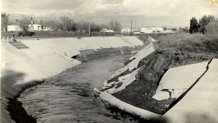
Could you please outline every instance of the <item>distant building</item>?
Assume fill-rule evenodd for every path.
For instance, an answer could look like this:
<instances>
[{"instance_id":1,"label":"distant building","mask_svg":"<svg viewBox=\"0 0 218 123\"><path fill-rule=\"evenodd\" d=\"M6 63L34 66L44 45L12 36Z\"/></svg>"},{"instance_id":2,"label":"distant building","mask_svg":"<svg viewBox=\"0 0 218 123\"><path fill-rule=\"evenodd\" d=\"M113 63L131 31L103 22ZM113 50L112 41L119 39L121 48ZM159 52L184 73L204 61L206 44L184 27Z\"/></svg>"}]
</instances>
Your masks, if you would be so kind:
<instances>
[{"instance_id":1,"label":"distant building","mask_svg":"<svg viewBox=\"0 0 218 123\"><path fill-rule=\"evenodd\" d=\"M48 27L38 24L35 24L32 18L31 19L29 27L29 31L52 31L52 29Z\"/></svg>"},{"instance_id":2,"label":"distant building","mask_svg":"<svg viewBox=\"0 0 218 123\"><path fill-rule=\"evenodd\" d=\"M29 31L52 31L52 29L48 27L40 25L41 24L30 24L29 27Z\"/></svg>"},{"instance_id":3,"label":"distant building","mask_svg":"<svg viewBox=\"0 0 218 123\"><path fill-rule=\"evenodd\" d=\"M150 28L143 28L145 27L141 28L140 32L143 33L153 33L153 30Z\"/></svg>"},{"instance_id":4,"label":"distant building","mask_svg":"<svg viewBox=\"0 0 218 123\"><path fill-rule=\"evenodd\" d=\"M22 30L19 25L7 25L7 31L21 31Z\"/></svg>"},{"instance_id":5,"label":"distant building","mask_svg":"<svg viewBox=\"0 0 218 123\"><path fill-rule=\"evenodd\" d=\"M106 32L113 33L114 31L115 30L105 29L107 28L103 29L102 28L101 32Z\"/></svg>"},{"instance_id":6,"label":"distant building","mask_svg":"<svg viewBox=\"0 0 218 123\"><path fill-rule=\"evenodd\" d=\"M145 27L141 28L140 32L143 33L160 33L164 31L165 30L161 27Z\"/></svg>"},{"instance_id":7,"label":"distant building","mask_svg":"<svg viewBox=\"0 0 218 123\"><path fill-rule=\"evenodd\" d=\"M35 24L32 18L31 17L30 24L28 26L28 30L31 31L53 31L52 28L38 24ZM22 31L22 28L19 26L18 21L18 19L16 23L17 24L11 25L7 25L7 31Z\"/></svg>"},{"instance_id":8,"label":"distant building","mask_svg":"<svg viewBox=\"0 0 218 123\"><path fill-rule=\"evenodd\" d=\"M121 31L121 33L130 33L131 31L131 29L129 28L122 28Z\"/></svg>"},{"instance_id":9,"label":"distant building","mask_svg":"<svg viewBox=\"0 0 218 123\"><path fill-rule=\"evenodd\" d=\"M164 30L163 33L175 33L175 31L171 30Z\"/></svg>"},{"instance_id":10,"label":"distant building","mask_svg":"<svg viewBox=\"0 0 218 123\"><path fill-rule=\"evenodd\" d=\"M133 29L132 32L133 30L133 34L141 34L140 29Z\"/></svg>"},{"instance_id":11,"label":"distant building","mask_svg":"<svg viewBox=\"0 0 218 123\"><path fill-rule=\"evenodd\" d=\"M43 26L38 24L30 24L29 27L29 31L42 31L43 30Z\"/></svg>"},{"instance_id":12,"label":"distant building","mask_svg":"<svg viewBox=\"0 0 218 123\"><path fill-rule=\"evenodd\" d=\"M34 25L29 25L29 29L27 30L32 31L53 31L52 28L40 25L41 24L32 24ZM21 27L18 25L8 25L7 27L7 31L10 31L8 32L13 31L22 31Z\"/></svg>"}]
</instances>

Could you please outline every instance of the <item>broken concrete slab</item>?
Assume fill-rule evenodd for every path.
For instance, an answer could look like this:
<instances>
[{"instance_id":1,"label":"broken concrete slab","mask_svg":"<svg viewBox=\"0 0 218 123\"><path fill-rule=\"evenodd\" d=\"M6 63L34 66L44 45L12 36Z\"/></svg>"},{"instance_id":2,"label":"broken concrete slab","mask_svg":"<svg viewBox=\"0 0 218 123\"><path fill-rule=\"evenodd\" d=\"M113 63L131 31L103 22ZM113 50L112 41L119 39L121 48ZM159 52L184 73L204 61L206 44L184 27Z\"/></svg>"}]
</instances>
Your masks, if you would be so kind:
<instances>
[{"instance_id":1,"label":"broken concrete slab","mask_svg":"<svg viewBox=\"0 0 218 123\"><path fill-rule=\"evenodd\" d=\"M156 91L156 94L152 97L157 100L162 100L170 98L177 98L189 88L198 78L198 77L202 75L206 69L207 65L208 62L202 62L204 63L200 63L188 65L172 68L167 71L162 78ZM168 93L168 96L166 96L166 93ZM165 97L162 97L163 96Z\"/></svg>"},{"instance_id":2,"label":"broken concrete slab","mask_svg":"<svg viewBox=\"0 0 218 123\"><path fill-rule=\"evenodd\" d=\"M171 123L189 123L187 122L200 123L209 122L213 123L218 122L218 107L217 103L218 101L218 73L218 59L214 59L209 65L208 71L201 78L193 88L185 95L181 101L180 101L163 116L169 119ZM198 68L193 68L196 69Z\"/></svg>"},{"instance_id":3,"label":"broken concrete slab","mask_svg":"<svg viewBox=\"0 0 218 123\"><path fill-rule=\"evenodd\" d=\"M123 110L123 109L129 113L133 113L131 108L129 111L128 106L123 108L121 104L125 103L130 105L134 107L133 109L139 108L143 110L151 112L158 115L163 115L178 101L183 98L181 96L185 95L199 80L208 70L208 66L211 62L210 58L206 61L202 59L198 56L188 56L185 54L181 54L181 57L177 54L165 52L154 51L154 47L152 46L153 49L145 48L144 51L140 52L135 56L131 58L127 65L119 70L113 75L111 79L105 82L102 90L97 92L101 95L101 93L105 93L110 96L111 99L114 98L120 101L109 100L109 96L101 97L101 98L106 101L120 109ZM149 119L149 113L148 116L145 112L144 118ZM126 79L129 77L133 78L135 79ZM142 114L140 114L133 114L138 116ZM115 105L114 102L120 103ZM130 68L129 65L133 65ZM174 66L176 68L170 68ZM138 59L136 58L138 54ZM137 71L135 74L135 69ZM123 83L128 83L126 85ZM127 81L131 80L132 82Z\"/></svg>"},{"instance_id":4,"label":"broken concrete slab","mask_svg":"<svg viewBox=\"0 0 218 123\"><path fill-rule=\"evenodd\" d=\"M111 93L115 93L124 89L130 84L135 81L136 77L136 76L141 68L137 68L140 61L140 60L154 52L155 50L152 43L151 43L148 45L137 53L137 54L129 59L129 63L121 69L117 70L115 74L113 74L111 78L116 78L116 76L119 76L116 81L115 79L113 80L105 81L102 88L107 90L107 92ZM118 83L121 86L117 87ZM125 75L121 75L124 73L126 73Z\"/></svg>"},{"instance_id":5,"label":"broken concrete slab","mask_svg":"<svg viewBox=\"0 0 218 123\"><path fill-rule=\"evenodd\" d=\"M146 47L139 51L138 52L135 56L131 57L127 63L129 63L123 67L115 72L112 76L111 78L112 78L119 75L124 72L127 71L131 71L136 68L137 68L140 61L142 59L145 57L146 57L155 51L155 50L152 43L150 43L150 44L146 46Z\"/></svg>"},{"instance_id":6,"label":"broken concrete slab","mask_svg":"<svg viewBox=\"0 0 218 123\"><path fill-rule=\"evenodd\" d=\"M213 120L218 121L216 117L218 113L218 107L216 104L218 100L217 96L218 90L218 80L216 76L218 75L218 60L216 59L205 62L178 67L172 68L164 74L161 84L165 86L161 86L157 89L160 90L165 87L177 90L182 93L175 94L175 99L180 98L182 94L186 93L183 98L180 99L178 103L171 108L168 105L169 109L163 116L173 123L188 123L187 117L191 119L195 123L201 123L205 122L205 119L209 118L209 120ZM110 94L112 92L102 91L97 91L100 95L101 99L118 108L134 115L139 116L143 118L148 119L154 116L161 117L162 115L153 112L149 110L138 107L122 100ZM164 92L162 93L157 93L161 95L159 98L165 97L169 98L169 93ZM178 75L183 74L188 76L177 77ZM175 78L178 78L178 81L172 81L177 79ZM203 121L200 117L205 118ZM147 113L141 113L145 111ZM190 117L186 116L190 114ZM186 90L190 89L190 91ZM165 99L167 98L162 98Z\"/></svg>"}]
</instances>

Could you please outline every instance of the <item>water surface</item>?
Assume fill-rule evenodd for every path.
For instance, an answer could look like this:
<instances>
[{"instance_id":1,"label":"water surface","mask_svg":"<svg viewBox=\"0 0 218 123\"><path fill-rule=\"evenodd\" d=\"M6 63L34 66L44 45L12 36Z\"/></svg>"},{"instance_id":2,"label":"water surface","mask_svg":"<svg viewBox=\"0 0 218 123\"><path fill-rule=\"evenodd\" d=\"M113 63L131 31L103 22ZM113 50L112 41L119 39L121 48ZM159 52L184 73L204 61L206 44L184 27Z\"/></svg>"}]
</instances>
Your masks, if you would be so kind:
<instances>
[{"instance_id":1,"label":"water surface","mask_svg":"<svg viewBox=\"0 0 218 123\"><path fill-rule=\"evenodd\" d=\"M85 123L105 123L103 122L112 123L118 123L123 122L112 117L110 112L105 109L102 105L100 105L93 95L93 87L100 87L104 81L110 78L113 73L123 65L124 59L130 56L122 55L112 56L98 59L90 61L69 69L56 76L53 77L45 81L45 83L36 86L28 89L23 93L19 99L23 104L24 107L28 113L35 118L36 118L38 123L72 123L76 122Z\"/></svg>"}]
</instances>

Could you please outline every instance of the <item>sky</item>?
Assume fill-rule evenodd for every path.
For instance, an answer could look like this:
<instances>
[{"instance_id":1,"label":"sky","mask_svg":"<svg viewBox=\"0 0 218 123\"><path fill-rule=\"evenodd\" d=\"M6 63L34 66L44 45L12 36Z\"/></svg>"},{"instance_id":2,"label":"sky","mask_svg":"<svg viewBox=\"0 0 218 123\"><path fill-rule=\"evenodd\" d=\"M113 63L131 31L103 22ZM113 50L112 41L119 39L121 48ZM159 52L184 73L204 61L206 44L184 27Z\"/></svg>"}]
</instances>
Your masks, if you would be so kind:
<instances>
[{"instance_id":1,"label":"sky","mask_svg":"<svg viewBox=\"0 0 218 123\"><path fill-rule=\"evenodd\" d=\"M122 23L123 27L129 27L132 19L133 26L137 27L148 26L188 26L190 18L194 17L199 18L205 15L213 15L218 18L218 0L1 0L2 11L7 13L14 14L21 14L33 16L42 16L46 17L55 16L63 16L65 15L70 16L76 20L86 20L87 18L91 18L91 21L99 23L107 23L112 20L116 20Z\"/></svg>"}]
</instances>

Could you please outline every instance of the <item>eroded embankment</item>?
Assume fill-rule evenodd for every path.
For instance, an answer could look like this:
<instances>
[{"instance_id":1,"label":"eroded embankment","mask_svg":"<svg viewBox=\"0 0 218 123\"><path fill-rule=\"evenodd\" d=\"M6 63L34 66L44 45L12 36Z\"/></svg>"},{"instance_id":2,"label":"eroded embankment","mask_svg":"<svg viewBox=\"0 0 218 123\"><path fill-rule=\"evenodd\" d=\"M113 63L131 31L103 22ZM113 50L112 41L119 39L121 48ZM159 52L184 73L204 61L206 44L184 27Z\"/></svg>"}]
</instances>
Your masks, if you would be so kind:
<instances>
[{"instance_id":1,"label":"eroded embankment","mask_svg":"<svg viewBox=\"0 0 218 123\"><path fill-rule=\"evenodd\" d=\"M159 114L163 115L169 108L170 104L171 104L177 99L173 98L172 98L161 100L160 101L153 98L152 98L155 93L161 79L168 69L173 67L185 65L207 61L214 57L215 56L188 52L156 51L141 60L137 68L141 68L136 75L136 79L124 89L115 93L111 94L121 100L130 104L137 107ZM108 82L113 81L118 81L118 77L124 76L132 72L133 71L126 71L124 72L108 81Z\"/></svg>"}]
</instances>

